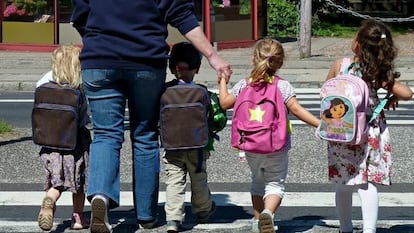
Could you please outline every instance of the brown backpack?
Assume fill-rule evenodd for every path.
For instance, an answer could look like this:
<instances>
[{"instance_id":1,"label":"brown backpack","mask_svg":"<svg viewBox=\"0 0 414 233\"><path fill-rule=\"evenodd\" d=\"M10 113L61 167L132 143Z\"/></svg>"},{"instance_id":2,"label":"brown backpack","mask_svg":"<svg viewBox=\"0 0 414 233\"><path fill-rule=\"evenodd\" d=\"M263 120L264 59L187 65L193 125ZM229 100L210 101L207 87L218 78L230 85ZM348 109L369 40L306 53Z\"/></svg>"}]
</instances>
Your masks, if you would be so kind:
<instances>
[{"instance_id":1,"label":"brown backpack","mask_svg":"<svg viewBox=\"0 0 414 233\"><path fill-rule=\"evenodd\" d=\"M160 137L162 146L167 150L188 149L204 148L208 143L209 139L208 116L210 103L210 99L206 88L195 84L179 84L167 88L161 97L160 108Z\"/></svg>"},{"instance_id":2,"label":"brown backpack","mask_svg":"<svg viewBox=\"0 0 414 233\"><path fill-rule=\"evenodd\" d=\"M51 81L36 88L34 96L34 105L31 116L32 122L32 131L34 143L41 146L54 149L67 150L74 150L77 143L77 137L79 126L79 113L84 100L82 92L77 88L73 88L55 83Z\"/></svg>"}]
</instances>

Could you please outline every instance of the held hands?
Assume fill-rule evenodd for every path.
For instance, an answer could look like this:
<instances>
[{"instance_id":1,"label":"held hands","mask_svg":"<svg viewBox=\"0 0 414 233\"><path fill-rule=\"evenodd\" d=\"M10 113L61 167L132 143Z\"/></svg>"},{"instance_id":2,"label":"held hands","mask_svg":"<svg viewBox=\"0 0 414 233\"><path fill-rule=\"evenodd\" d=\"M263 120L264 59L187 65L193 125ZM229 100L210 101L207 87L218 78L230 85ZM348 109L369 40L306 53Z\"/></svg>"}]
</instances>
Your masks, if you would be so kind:
<instances>
[{"instance_id":1,"label":"held hands","mask_svg":"<svg viewBox=\"0 0 414 233\"><path fill-rule=\"evenodd\" d=\"M230 77L227 77L224 73L220 73L222 74L218 76L218 84L221 85L221 83L225 83L222 85L227 86Z\"/></svg>"},{"instance_id":2,"label":"held hands","mask_svg":"<svg viewBox=\"0 0 414 233\"><path fill-rule=\"evenodd\" d=\"M395 81L393 86L391 90L389 90L393 95L389 97L389 98L386 105L385 104L385 109L390 110L390 107L393 111L394 110L398 107L398 103L400 100L407 101L412 99L413 93L410 87L397 81Z\"/></svg>"},{"instance_id":3,"label":"held hands","mask_svg":"<svg viewBox=\"0 0 414 233\"><path fill-rule=\"evenodd\" d=\"M395 111L398 106L398 99L397 97L393 95L394 96L391 96L388 100L387 104L385 105L385 109L390 110L390 108Z\"/></svg>"},{"instance_id":4,"label":"held hands","mask_svg":"<svg viewBox=\"0 0 414 233\"><path fill-rule=\"evenodd\" d=\"M230 79L230 77L232 73L232 70L229 64L222 59L217 53L214 53L212 56L208 57L208 60L211 66L216 70L218 79L218 82L220 82L221 78L224 77L226 81L227 84Z\"/></svg>"}]
</instances>

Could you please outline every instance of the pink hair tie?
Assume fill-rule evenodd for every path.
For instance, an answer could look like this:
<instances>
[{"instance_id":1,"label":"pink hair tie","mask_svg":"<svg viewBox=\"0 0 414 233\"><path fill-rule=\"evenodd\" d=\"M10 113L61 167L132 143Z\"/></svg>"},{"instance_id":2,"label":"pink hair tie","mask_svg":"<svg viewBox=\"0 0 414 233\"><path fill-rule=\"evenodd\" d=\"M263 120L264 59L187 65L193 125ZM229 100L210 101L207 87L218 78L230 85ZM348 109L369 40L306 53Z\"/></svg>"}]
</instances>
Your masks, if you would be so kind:
<instances>
[{"instance_id":1,"label":"pink hair tie","mask_svg":"<svg viewBox=\"0 0 414 233\"><path fill-rule=\"evenodd\" d=\"M273 60L273 56L270 55L268 56L267 57L268 62L272 62Z\"/></svg>"}]
</instances>

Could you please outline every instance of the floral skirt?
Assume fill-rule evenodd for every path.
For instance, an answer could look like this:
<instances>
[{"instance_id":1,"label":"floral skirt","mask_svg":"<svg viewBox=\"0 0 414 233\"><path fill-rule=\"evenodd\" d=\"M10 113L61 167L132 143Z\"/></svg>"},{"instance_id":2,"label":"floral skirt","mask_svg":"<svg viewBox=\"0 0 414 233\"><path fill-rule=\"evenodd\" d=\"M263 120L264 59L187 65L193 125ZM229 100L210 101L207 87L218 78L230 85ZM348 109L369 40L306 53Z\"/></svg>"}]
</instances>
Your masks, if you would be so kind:
<instances>
[{"instance_id":1,"label":"floral skirt","mask_svg":"<svg viewBox=\"0 0 414 233\"><path fill-rule=\"evenodd\" d=\"M65 151L45 148L43 147L40 152L40 155L44 165L44 171L45 177L44 190L46 191L52 187L64 191L70 191L74 193L86 191L88 177L89 155L89 146L91 141L89 132L81 129L81 135L80 135L77 149L73 151Z\"/></svg>"},{"instance_id":2,"label":"floral skirt","mask_svg":"<svg viewBox=\"0 0 414 233\"><path fill-rule=\"evenodd\" d=\"M361 145L350 145L332 142L328 143L328 155L329 179L331 182L349 185L356 185L371 182L384 185L391 185L391 173L392 163L390 139L389 131L385 123L369 127L368 134L368 141Z\"/></svg>"},{"instance_id":3,"label":"floral skirt","mask_svg":"<svg viewBox=\"0 0 414 233\"><path fill-rule=\"evenodd\" d=\"M78 158L72 155L63 155L58 152L53 152L51 153L47 153L41 154L41 158L44 164L45 177L44 190L47 190L53 187L54 188L64 191L70 191L76 193L81 190L83 192L86 188L88 172L87 173L88 165L88 154L86 151L84 155Z\"/></svg>"}]
</instances>

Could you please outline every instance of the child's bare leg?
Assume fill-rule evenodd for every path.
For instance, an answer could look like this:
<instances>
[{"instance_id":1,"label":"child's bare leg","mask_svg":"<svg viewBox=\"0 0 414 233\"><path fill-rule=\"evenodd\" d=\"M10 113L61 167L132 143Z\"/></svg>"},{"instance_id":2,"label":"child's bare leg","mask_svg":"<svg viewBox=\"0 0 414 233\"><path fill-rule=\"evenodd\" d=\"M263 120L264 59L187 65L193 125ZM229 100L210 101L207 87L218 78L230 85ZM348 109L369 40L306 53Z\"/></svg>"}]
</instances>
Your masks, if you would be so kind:
<instances>
[{"instance_id":1,"label":"child's bare leg","mask_svg":"<svg viewBox=\"0 0 414 233\"><path fill-rule=\"evenodd\" d=\"M264 208L269 210L274 214L281 204L282 198L280 196L272 194L271 194L267 196L266 197L264 200Z\"/></svg>"},{"instance_id":2,"label":"child's bare leg","mask_svg":"<svg viewBox=\"0 0 414 233\"><path fill-rule=\"evenodd\" d=\"M265 233L274 233L277 228L274 224L274 215L281 203L281 198L279 195L275 194L269 194L265 196L264 201L264 210L260 213L259 218L259 220L260 232Z\"/></svg>"},{"instance_id":3,"label":"child's bare leg","mask_svg":"<svg viewBox=\"0 0 414 233\"><path fill-rule=\"evenodd\" d=\"M48 197L52 199L55 204L61 196L61 191L53 187L46 191L46 193L45 197ZM47 208L41 208L41 210L40 212L44 214L49 214L53 216L54 214L54 207L53 209Z\"/></svg>"},{"instance_id":4,"label":"child's bare leg","mask_svg":"<svg viewBox=\"0 0 414 233\"><path fill-rule=\"evenodd\" d=\"M85 200L85 193L82 191L78 191L77 193L73 193L72 195L73 207L73 213L77 213L81 215L83 213Z\"/></svg>"},{"instance_id":5,"label":"child's bare leg","mask_svg":"<svg viewBox=\"0 0 414 233\"><path fill-rule=\"evenodd\" d=\"M259 216L262 211L263 211L264 207L264 205L263 196L253 195L251 196L253 208L254 213L254 217L255 219L259 219Z\"/></svg>"},{"instance_id":6,"label":"child's bare leg","mask_svg":"<svg viewBox=\"0 0 414 233\"><path fill-rule=\"evenodd\" d=\"M55 204L56 202L59 198L61 194L60 190L54 188L50 188L50 189L46 191L45 197L43 198L41 208L38 217L38 224L40 228L46 231L49 231L53 226L54 213L55 209Z\"/></svg>"},{"instance_id":7,"label":"child's bare leg","mask_svg":"<svg viewBox=\"0 0 414 233\"><path fill-rule=\"evenodd\" d=\"M88 225L89 225L88 221L85 220L84 217L83 213L85 200L85 194L82 190L78 190L77 193L73 193L72 196L73 210L72 219L72 223L71 228L77 230L82 229Z\"/></svg>"},{"instance_id":8,"label":"child's bare leg","mask_svg":"<svg viewBox=\"0 0 414 233\"><path fill-rule=\"evenodd\" d=\"M61 195L61 191L57 189L52 187L53 188L51 188L46 192L46 196L50 197L55 201L53 202L57 202Z\"/></svg>"},{"instance_id":9,"label":"child's bare leg","mask_svg":"<svg viewBox=\"0 0 414 233\"><path fill-rule=\"evenodd\" d=\"M45 197L50 197L53 201L55 203L57 202L61 195L62 191L53 187L46 191L46 193ZM41 208L40 212L44 214L50 214L52 216L54 215L55 207L53 209L49 208Z\"/></svg>"}]
</instances>

